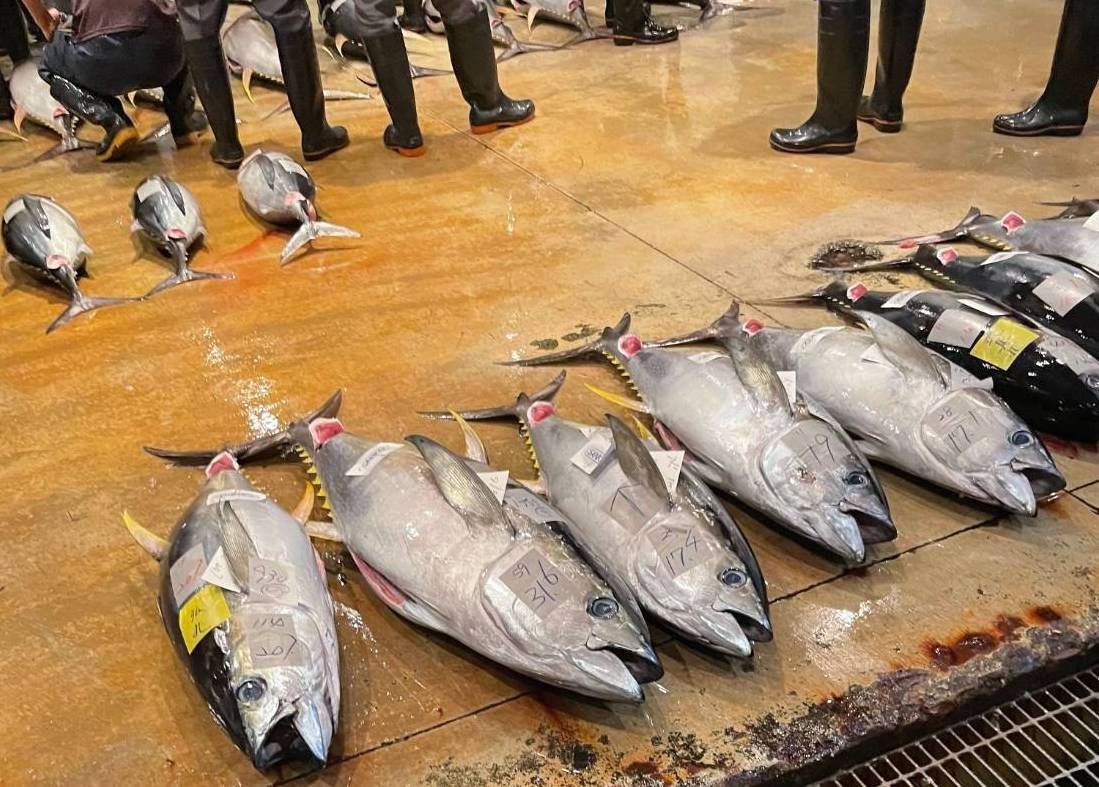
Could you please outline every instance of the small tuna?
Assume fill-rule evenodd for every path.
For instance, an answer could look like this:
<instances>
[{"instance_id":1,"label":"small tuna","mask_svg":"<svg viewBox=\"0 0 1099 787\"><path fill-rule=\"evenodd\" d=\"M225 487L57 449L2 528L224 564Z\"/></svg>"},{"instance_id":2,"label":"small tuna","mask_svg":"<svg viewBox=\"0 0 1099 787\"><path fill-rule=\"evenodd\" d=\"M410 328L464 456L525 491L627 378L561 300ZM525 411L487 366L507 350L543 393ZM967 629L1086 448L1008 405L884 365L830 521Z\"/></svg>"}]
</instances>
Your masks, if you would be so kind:
<instances>
[{"instance_id":1,"label":"small tuna","mask_svg":"<svg viewBox=\"0 0 1099 787\"><path fill-rule=\"evenodd\" d=\"M76 129L80 122L78 118L72 114L51 95L49 86L41 77L38 71L39 65L37 59L30 59L17 65L10 76L9 87L15 115L13 122L16 132L22 134L23 123L28 120L57 134L61 140L57 147L47 155L75 150L87 146L76 137Z\"/></svg>"}]
</instances>

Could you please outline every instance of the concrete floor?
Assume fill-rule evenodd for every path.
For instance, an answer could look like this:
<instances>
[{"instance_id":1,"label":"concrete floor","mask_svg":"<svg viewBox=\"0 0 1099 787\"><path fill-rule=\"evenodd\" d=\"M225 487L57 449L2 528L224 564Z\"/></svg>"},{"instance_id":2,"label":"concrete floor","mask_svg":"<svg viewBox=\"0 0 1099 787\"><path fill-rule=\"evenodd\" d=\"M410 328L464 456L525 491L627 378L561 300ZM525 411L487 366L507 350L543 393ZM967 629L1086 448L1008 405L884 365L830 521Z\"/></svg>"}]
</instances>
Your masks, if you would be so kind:
<instances>
[{"instance_id":1,"label":"concrete floor","mask_svg":"<svg viewBox=\"0 0 1099 787\"><path fill-rule=\"evenodd\" d=\"M993 113L1025 105L1045 80L1061 4L1055 0L983 0L931 4L902 135L866 131L854 156L800 158L771 153L767 130L804 119L814 98L815 5L801 0L755 2L668 47L617 49L602 41L510 61L501 68L506 91L538 100L538 119L527 127L477 139L465 131L465 109L449 76L417 82L428 157L405 161L380 147L386 117L380 101L332 103L330 117L348 126L357 145L312 167L327 219L363 230L363 241L330 242L281 270L276 257L286 236L259 227L238 205L233 177L209 164L204 149L157 148L129 163L101 167L87 151L26 165L53 143L45 132L0 147L0 198L26 190L53 194L78 216L94 251L89 294L144 293L166 273L158 262L136 258L128 236L130 192L144 174L166 172L192 187L204 208L211 241L195 267L235 272L237 281L187 285L142 304L102 311L48 336L41 332L63 307L62 299L11 277L0 299L0 422L6 425L0 515L0 706L5 708L0 783L257 783L296 777L295 771L258 775L214 724L165 638L154 605L156 566L132 542L119 521L124 508L155 532L166 534L198 487L198 473L167 467L141 452L141 445L204 446L261 434L345 388L344 418L355 430L393 440L416 430L458 445L454 426L423 421L415 410L502 400L540 386L552 372L504 369L491 361L535 352L534 342L568 343L630 309L643 336L699 326L738 296L749 315L777 325L815 326L834 321L822 311L749 305L821 284L804 263L818 244L841 237L886 237L950 227L970 206L1041 216L1035 201L1095 195L1099 125L1078 139L1011 139L988 132ZM769 581L776 635L748 664L716 659L656 631L668 673L640 708L590 703L535 685L398 619L373 598L353 569L331 587L339 606L345 705L329 768L303 780L325 784L431 785L716 783L727 775L798 764L822 749L784 745L781 730L830 713L828 700L899 675L924 686L951 676L941 651L967 632L992 630L985 658L1034 638L1026 629L1087 630L1095 605L1099 466L1088 453L1058 456L1074 490L1032 520L1002 518L885 471L883 476L900 534L896 542L871 548L867 569L852 571L784 540L735 508ZM292 151L298 140L288 114L261 121L282 97L261 87L256 108L240 102L244 143ZM579 383L618 386L609 367L575 367L561 403L570 414L595 419L604 409ZM524 477L530 472L514 429L490 425L482 430L497 463ZM305 474L288 466L257 469L254 477L288 506L296 499ZM353 74L326 64L330 86L353 88ZM136 120L147 131L162 119L147 109Z\"/></svg>"}]
</instances>

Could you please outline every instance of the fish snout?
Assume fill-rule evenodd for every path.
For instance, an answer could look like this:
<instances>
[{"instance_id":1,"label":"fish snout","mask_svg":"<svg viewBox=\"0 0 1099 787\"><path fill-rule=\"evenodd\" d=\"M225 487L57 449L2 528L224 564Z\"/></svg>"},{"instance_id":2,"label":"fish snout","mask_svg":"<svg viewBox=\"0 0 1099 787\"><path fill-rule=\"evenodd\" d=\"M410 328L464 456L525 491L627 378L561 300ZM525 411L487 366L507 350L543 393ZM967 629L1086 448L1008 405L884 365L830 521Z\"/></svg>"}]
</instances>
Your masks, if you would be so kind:
<instances>
[{"instance_id":1,"label":"fish snout","mask_svg":"<svg viewBox=\"0 0 1099 787\"><path fill-rule=\"evenodd\" d=\"M1017 459L1011 462L1011 469L1023 475L1029 482L1035 498L1040 501L1050 498L1066 488L1066 480L1052 461L1043 458L1036 461L1029 461Z\"/></svg>"},{"instance_id":2,"label":"fish snout","mask_svg":"<svg viewBox=\"0 0 1099 787\"><path fill-rule=\"evenodd\" d=\"M991 472L979 474L973 479L976 485L994 502L1010 512L1034 516L1037 511L1037 499L1030 480L1024 473L1018 472L1009 465L1002 465L994 468Z\"/></svg>"},{"instance_id":3,"label":"fish snout","mask_svg":"<svg viewBox=\"0 0 1099 787\"><path fill-rule=\"evenodd\" d=\"M865 544L855 517L832 507L823 507L818 510L805 513L803 518L808 528L808 536L847 562L860 563L865 559Z\"/></svg>"},{"instance_id":4,"label":"fish snout","mask_svg":"<svg viewBox=\"0 0 1099 787\"><path fill-rule=\"evenodd\" d=\"M751 641L769 641L772 637L772 625L763 603L757 594L755 586L742 569L729 568L722 572L721 580L724 585L713 604L715 610L733 615L740 628Z\"/></svg>"},{"instance_id":5,"label":"fish snout","mask_svg":"<svg viewBox=\"0 0 1099 787\"><path fill-rule=\"evenodd\" d=\"M589 651L604 653L615 657L627 671L636 683L648 683L659 679L664 673L664 668L650 643L639 638L619 638L618 642L609 641L595 633L588 637L587 646Z\"/></svg>"}]
</instances>

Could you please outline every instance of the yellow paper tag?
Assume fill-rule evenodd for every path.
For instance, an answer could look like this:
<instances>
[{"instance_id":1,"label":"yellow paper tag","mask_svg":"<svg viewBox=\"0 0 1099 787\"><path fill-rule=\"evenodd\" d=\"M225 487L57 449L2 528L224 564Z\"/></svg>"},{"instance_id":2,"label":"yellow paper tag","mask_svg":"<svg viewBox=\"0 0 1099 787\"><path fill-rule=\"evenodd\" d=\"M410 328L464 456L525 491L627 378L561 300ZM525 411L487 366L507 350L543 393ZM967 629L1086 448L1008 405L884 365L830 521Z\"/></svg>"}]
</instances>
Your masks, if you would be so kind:
<instances>
[{"instance_id":1,"label":"yellow paper tag","mask_svg":"<svg viewBox=\"0 0 1099 787\"><path fill-rule=\"evenodd\" d=\"M972 348L970 354L1003 370L1008 370L1011 365L1026 348L1039 338L1040 334L1009 318L1000 318L989 328Z\"/></svg>"},{"instance_id":2,"label":"yellow paper tag","mask_svg":"<svg viewBox=\"0 0 1099 787\"><path fill-rule=\"evenodd\" d=\"M230 611L222 590L216 585L206 584L189 598L179 610L179 625L188 653L192 652L201 640L213 629L230 618Z\"/></svg>"}]
</instances>

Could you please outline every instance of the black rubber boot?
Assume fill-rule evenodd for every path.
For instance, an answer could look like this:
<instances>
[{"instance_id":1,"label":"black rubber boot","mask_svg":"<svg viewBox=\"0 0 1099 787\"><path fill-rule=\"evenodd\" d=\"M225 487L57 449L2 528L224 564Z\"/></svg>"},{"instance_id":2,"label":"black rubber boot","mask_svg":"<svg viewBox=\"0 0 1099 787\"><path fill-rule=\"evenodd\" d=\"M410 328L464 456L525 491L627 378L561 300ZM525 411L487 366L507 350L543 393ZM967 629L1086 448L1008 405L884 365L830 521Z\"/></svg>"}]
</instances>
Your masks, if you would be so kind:
<instances>
[{"instance_id":1,"label":"black rubber boot","mask_svg":"<svg viewBox=\"0 0 1099 787\"><path fill-rule=\"evenodd\" d=\"M605 9L605 25L613 30L614 26L615 13L614 0L606 0Z\"/></svg>"},{"instance_id":2,"label":"black rubber boot","mask_svg":"<svg viewBox=\"0 0 1099 787\"><path fill-rule=\"evenodd\" d=\"M52 96L72 113L86 122L104 128L105 136L96 149L96 156L101 161L112 161L123 157L128 147L138 140L139 136L117 98L100 96L82 88L63 77L53 74L50 80L50 91Z\"/></svg>"},{"instance_id":3,"label":"black rubber boot","mask_svg":"<svg viewBox=\"0 0 1099 787\"><path fill-rule=\"evenodd\" d=\"M657 24L651 17L647 5L641 0L621 0L614 6L613 39L615 46L629 46L635 44L658 44L669 43L678 39L678 30Z\"/></svg>"},{"instance_id":4,"label":"black rubber boot","mask_svg":"<svg viewBox=\"0 0 1099 787\"><path fill-rule=\"evenodd\" d=\"M473 134L482 134L527 122L534 117L535 109L534 103L528 99L514 100L504 94L499 85L496 58L487 11L478 4L476 13L469 19L456 23L443 19L454 72L463 96L471 108L468 116Z\"/></svg>"},{"instance_id":5,"label":"black rubber boot","mask_svg":"<svg viewBox=\"0 0 1099 787\"><path fill-rule=\"evenodd\" d=\"M797 128L776 128L770 134L770 144L775 150L794 153L828 153L843 154L853 152L858 136L856 115L866 72L869 44L869 0L819 0L819 15L817 69L818 93L816 108L809 120Z\"/></svg>"},{"instance_id":6,"label":"black rubber boot","mask_svg":"<svg viewBox=\"0 0 1099 787\"><path fill-rule=\"evenodd\" d=\"M189 69L185 66L177 77L164 87L164 107L176 145L180 147L194 143L199 133L209 128L209 123L204 112L198 109L194 83L190 75Z\"/></svg>"},{"instance_id":7,"label":"black rubber boot","mask_svg":"<svg viewBox=\"0 0 1099 787\"><path fill-rule=\"evenodd\" d=\"M398 19L400 26L405 29L418 33L427 33L429 29L426 22L423 7L423 0L404 0L402 7L402 12Z\"/></svg>"},{"instance_id":8,"label":"black rubber boot","mask_svg":"<svg viewBox=\"0 0 1099 787\"><path fill-rule=\"evenodd\" d=\"M862 97L857 114L858 120L873 124L880 132L893 133L900 131L903 123L903 97L911 77L925 9L925 0L882 0L880 10L878 45L879 53L874 87L871 95Z\"/></svg>"},{"instance_id":9,"label":"black rubber boot","mask_svg":"<svg viewBox=\"0 0 1099 787\"><path fill-rule=\"evenodd\" d=\"M1080 134L1087 121L1090 100L1099 79L1099 3L1094 0L1066 0L1049 80L1041 97L1026 109L1018 113L999 115L994 119L993 130L998 133L1017 136L1051 135L1056 136L1074 136Z\"/></svg>"},{"instance_id":10,"label":"black rubber boot","mask_svg":"<svg viewBox=\"0 0 1099 787\"><path fill-rule=\"evenodd\" d=\"M11 96L7 81L0 74L0 120L5 121L14 119L14 111L11 105Z\"/></svg>"},{"instance_id":11,"label":"black rubber boot","mask_svg":"<svg viewBox=\"0 0 1099 787\"><path fill-rule=\"evenodd\" d=\"M384 145L403 156L416 157L423 155L426 150L417 119L416 101L410 65L401 29L396 26L386 35L366 37L364 41L376 80L392 122L385 130L383 139Z\"/></svg>"},{"instance_id":12,"label":"black rubber boot","mask_svg":"<svg viewBox=\"0 0 1099 787\"><path fill-rule=\"evenodd\" d=\"M193 83L204 108L207 119L215 137L210 153L212 160L219 165L231 170L237 169L243 161L244 152L239 139L232 93L220 39L215 36L185 42L185 50Z\"/></svg>"},{"instance_id":13,"label":"black rubber boot","mask_svg":"<svg viewBox=\"0 0 1099 787\"><path fill-rule=\"evenodd\" d=\"M300 30L288 31L274 30L285 86L292 112L301 131L303 156L309 161L318 160L349 145L347 129L328 125L325 114L325 105L316 47L311 26Z\"/></svg>"}]
</instances>

